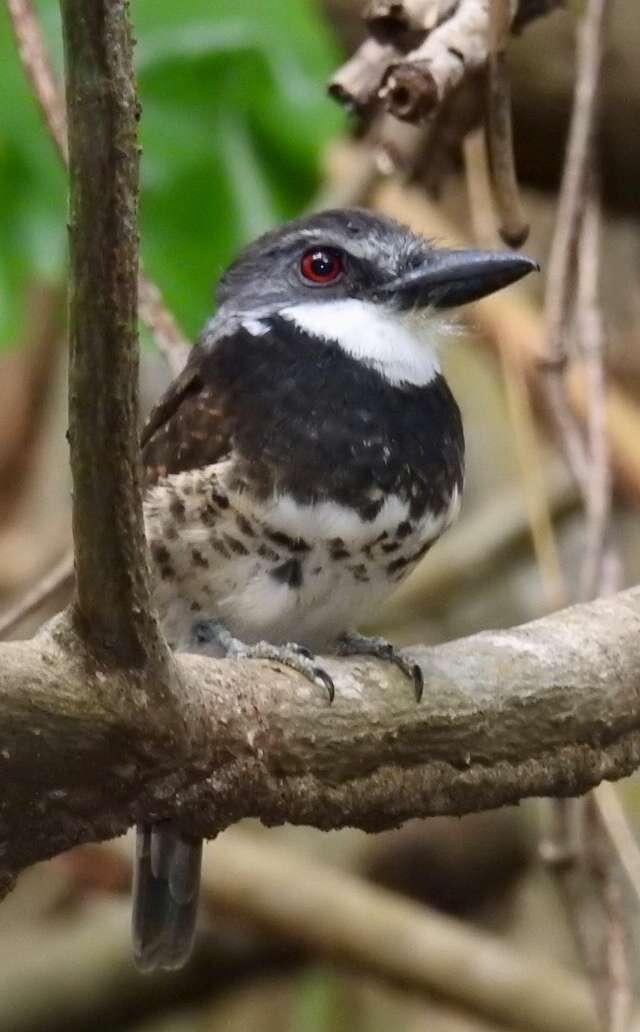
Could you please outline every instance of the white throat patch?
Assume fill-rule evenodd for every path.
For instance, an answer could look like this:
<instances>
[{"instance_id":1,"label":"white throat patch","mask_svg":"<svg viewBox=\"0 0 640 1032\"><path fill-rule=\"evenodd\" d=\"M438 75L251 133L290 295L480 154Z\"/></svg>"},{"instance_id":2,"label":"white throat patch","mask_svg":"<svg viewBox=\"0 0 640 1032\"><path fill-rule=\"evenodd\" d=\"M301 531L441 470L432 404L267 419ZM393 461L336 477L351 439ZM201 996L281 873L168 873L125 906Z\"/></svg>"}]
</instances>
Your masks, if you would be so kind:
<instances>
[{"instance_id":1,"label":"white throat patch","mask_svg":"<svg viewBox=\"0 0 640 1032\"><path fill-rule=\"evenodd\" d=\"M423 386L431 382L440 371L437 352L437 324L427 316L412 312L395 312L373 303L354 299L302 303L283 309L280 314L314 336L337 343L348 354L376 369L391 383L397 385L404 383Z\"/></svg>"}]
</instances>

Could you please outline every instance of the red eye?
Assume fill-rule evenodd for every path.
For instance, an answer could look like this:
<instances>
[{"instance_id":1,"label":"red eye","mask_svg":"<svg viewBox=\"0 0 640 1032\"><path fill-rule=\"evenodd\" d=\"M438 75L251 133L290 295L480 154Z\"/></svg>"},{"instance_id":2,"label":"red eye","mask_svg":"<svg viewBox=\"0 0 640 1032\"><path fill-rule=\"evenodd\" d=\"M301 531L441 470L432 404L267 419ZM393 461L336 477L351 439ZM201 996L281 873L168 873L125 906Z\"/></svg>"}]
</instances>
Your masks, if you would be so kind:
<instances>
[{"instance_id":1,"label":"red eye","mask_svg":"<svg viewBox=\"0 0 640 1032\"><path fill-rule=\"evenodd\" d=\"M301 273L306 280L317 285L324 285L336 281L342 273L342 259L338 251L330 248L314 248L305 252L301 261Z\"/></svg>"}]
</instances>

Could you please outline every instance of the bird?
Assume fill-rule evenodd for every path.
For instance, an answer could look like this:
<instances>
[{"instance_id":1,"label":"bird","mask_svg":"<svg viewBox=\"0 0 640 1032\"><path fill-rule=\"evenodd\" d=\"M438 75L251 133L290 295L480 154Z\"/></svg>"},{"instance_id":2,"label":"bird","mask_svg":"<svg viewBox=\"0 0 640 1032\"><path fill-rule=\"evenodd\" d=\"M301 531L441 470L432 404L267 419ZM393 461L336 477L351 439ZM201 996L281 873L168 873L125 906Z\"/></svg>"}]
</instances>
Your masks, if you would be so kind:
<instances>
[{"instance_id":1,"label":"bird","mask_svg":"<svg viewBox=\"0 0 640 1032\"><path fill-rule=\"evenodd\" d=\"M521 253L441 248L388 217L359 207L313 213L267 232L242 251L218 280L216 314L207 322L183 369L151 412L141 437L145 486L143 506L155 602L165 636L173 650L236 658L274 659L304 675L332 702L335 684L316 657L325 650L344 655L369 654L399 667L412 684L418 703L423 691L423 674L405 653L382 638L362 636L358 626L416 565L459 513L464 479L464 436L460 411L441 370L438 348L451 310L515 282L539 266ZM134 877L133 936L135 962L144 971L182 967L191 953L195 930L202 844L169 821L138 825Z\"/></svg>"}]
</instances>

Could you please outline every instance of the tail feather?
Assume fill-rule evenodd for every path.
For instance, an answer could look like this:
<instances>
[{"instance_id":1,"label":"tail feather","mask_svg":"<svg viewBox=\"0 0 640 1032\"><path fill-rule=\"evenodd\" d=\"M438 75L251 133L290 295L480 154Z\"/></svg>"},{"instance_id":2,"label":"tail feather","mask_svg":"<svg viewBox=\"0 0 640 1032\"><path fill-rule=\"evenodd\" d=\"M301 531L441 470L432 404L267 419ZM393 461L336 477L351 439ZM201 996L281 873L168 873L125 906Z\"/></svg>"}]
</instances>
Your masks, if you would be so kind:
<instances>
[{"instance_id":1,"label":"tail feather","mask_svg":"<svg viewBox=\"0 0 640 1032\"><path fill-rule=\"evenodd\" d=\"M134 872L133 895L133 941L135 963L141 971L180 968L189 959L194 939L197 911L202 849L202 841L185 837L166 824L138 826Z\"/></svg>"}]
</instances>

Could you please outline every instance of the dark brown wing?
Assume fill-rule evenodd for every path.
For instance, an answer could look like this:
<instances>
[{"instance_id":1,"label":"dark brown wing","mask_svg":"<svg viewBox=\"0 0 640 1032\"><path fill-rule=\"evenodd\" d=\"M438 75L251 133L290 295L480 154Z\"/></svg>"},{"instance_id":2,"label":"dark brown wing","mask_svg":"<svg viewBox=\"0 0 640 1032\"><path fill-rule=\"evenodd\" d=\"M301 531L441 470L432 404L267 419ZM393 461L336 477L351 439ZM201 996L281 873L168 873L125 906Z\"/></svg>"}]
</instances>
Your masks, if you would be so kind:
<instances>
[{"instance_id":1,"label":"dark brown wing","mask_svg":"<svg viewBox=\"0 0 640 1032\"><path fill-rule=\"evenodd\" d=\"M184 370L173 382L152 410L141 435L142 457L148 485L169 474L199 468L218 462L229 453L231 444L229 427L213 386L206 383L203 374L203 354L197 346L192 352Z\"/></svg>"}]
</instances>

